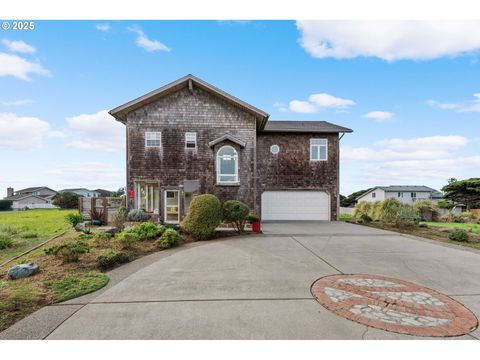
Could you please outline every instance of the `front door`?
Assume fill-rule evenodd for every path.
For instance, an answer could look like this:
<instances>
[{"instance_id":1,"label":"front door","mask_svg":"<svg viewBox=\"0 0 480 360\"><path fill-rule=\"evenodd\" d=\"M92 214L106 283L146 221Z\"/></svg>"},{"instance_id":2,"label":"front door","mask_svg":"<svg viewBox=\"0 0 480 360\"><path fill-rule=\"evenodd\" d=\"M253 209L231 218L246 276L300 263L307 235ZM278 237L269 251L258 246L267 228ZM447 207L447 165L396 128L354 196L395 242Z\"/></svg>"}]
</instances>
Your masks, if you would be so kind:
<instances>
[{"instance_id":1,"label":"front door","mask_svg":"<svg viewBox=\"0 0 480 360\"><path fill-rule=\"evenodd\" d=\"M165 190L164 194L164 205L165 203L164 212L164 222L172 224L178 224L180 219L180 198L178 190Z\"/></svg>"}]
</instances>

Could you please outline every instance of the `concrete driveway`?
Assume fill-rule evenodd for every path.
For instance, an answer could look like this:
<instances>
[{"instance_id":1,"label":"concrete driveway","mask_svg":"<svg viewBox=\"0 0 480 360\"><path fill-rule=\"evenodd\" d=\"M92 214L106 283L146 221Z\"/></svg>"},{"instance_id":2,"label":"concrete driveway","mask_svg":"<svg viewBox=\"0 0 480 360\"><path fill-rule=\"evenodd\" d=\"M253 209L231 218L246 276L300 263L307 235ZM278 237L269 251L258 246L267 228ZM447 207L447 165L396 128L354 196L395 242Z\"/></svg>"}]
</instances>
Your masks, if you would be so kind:
<instances>
[{"instance_id":1,"label":"concrete driveway","mask_svg":"<svg viewBox=\"0 0 480 360\"><path fill-rule=\"evenodd\" d=\"M0 335L1 338L92 339L411 339L415 337L379 330L347 320L327 310L312 298L309 287L317 278L332 274L367 274L393 277L423 285L450 296L480 315L480 252L366 227L339 222L328 223L290 222L263 224L264 235L252 235L226 240L194 243L183 247L154 254L112 271L110 284L99 292L61 304L47 307L18 323ZM472 333L453 339L477 339L480 334L478 329Z\"/></svg>"}]
</instances>

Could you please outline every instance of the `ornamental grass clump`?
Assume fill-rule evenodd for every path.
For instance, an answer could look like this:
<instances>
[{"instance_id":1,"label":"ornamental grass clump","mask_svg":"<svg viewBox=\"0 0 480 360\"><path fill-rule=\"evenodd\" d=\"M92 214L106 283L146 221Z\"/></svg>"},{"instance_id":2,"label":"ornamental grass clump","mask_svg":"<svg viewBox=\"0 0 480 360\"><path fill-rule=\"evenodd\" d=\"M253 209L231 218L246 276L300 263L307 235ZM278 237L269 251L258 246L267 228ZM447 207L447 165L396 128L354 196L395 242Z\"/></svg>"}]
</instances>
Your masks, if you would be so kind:
<instances>
[{"instance_id":1,"label":"ornamental grass clump","mask_svg":"<svg viewBox=\"0 0 480 360\"><path fill-rule=\"evenodd\" d=\"M181 225L185 231L192 235L193 238L197 240L206 240L211 238L215 234L215 230L221 222L221 204L219 200L215 195L209 194L203 194L193 198L190 204L188 212Z\"/></svg>"}]
</instances>

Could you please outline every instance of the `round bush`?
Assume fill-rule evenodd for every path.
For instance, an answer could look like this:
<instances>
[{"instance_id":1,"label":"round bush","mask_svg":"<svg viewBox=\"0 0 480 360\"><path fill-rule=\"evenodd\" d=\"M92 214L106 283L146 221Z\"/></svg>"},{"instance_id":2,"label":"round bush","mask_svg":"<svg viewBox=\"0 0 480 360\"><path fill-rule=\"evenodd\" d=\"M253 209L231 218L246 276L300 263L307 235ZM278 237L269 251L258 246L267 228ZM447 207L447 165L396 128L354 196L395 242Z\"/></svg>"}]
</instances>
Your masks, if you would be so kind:
<instances>
[{"instance_id":1,"label":"round bush","mask_svg":"<svg viewBox=\"0 0 480 360\"><path fill-rule=\"evenodd\" d=\"M233 224L233 225L238 232L242 232L244 229L245 223L247 219L249 213L249 209L247 205L240 201L234 200L229 200L224 202L222 209L222 217L223 221Z\"/></svg>"},{"instance_id":2,"label":"round bush","mask_svg":"<svg viewBox=\"0 0 480 360\"><path fill-rule=\"evenodd\" d=\"M157 244L163 248L169 248L177 245L180 240L181 240L181 236L176 230L172 228L167 228L164 232L162 236L156 241L156 245Z\"/></svg>"},{"instance_id":3,"label":"round bush","mask_svg":"<svg viewBox=\"0 0 480 360\"><path fill-rule=\"evenodd\" d=\"M182 222L182 227L197 240L205 240L210 238L214 235L216 227L220 224L221 218L221 205L219 200L215 195L209 194L203 194L193 198L190 204L188 213Z\"/></svg>"},{"instance_id":4,"label":"round bush","mask_svg":"<svg viewBox=\"0 0 480 360\"><path fill-rule=\"evenodd\" d=\"M456 228L454 230L450 232L448 236L450 240L463 242L467 242L469 239L468 233L465 230Z\"/></svg>"}]
</instances>

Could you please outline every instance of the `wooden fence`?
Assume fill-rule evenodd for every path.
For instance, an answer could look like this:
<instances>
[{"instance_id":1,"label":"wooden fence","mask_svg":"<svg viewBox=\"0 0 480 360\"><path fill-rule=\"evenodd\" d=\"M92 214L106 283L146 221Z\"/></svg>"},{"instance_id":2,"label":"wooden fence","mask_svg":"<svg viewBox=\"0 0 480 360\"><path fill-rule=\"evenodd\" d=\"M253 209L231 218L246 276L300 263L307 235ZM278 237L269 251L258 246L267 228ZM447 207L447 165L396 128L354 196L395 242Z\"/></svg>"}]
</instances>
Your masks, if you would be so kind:
<instances>
[{"instance_id":1,"label":"wooden fence","mask_svg":"<svg viewBox=\"0 0 480 360\"><path fill-rule=\"evenodd\" d=\"M92 214L93 208L99 214L101 214L101 219L104 224L108 224L112 222L116 213L117 213L119 208L125 206L125 197L97 197L93 198L83 197L79 197L79 212L83 215L84 219L88 221L92 220Z\"/></svg>"}]
</instances>

